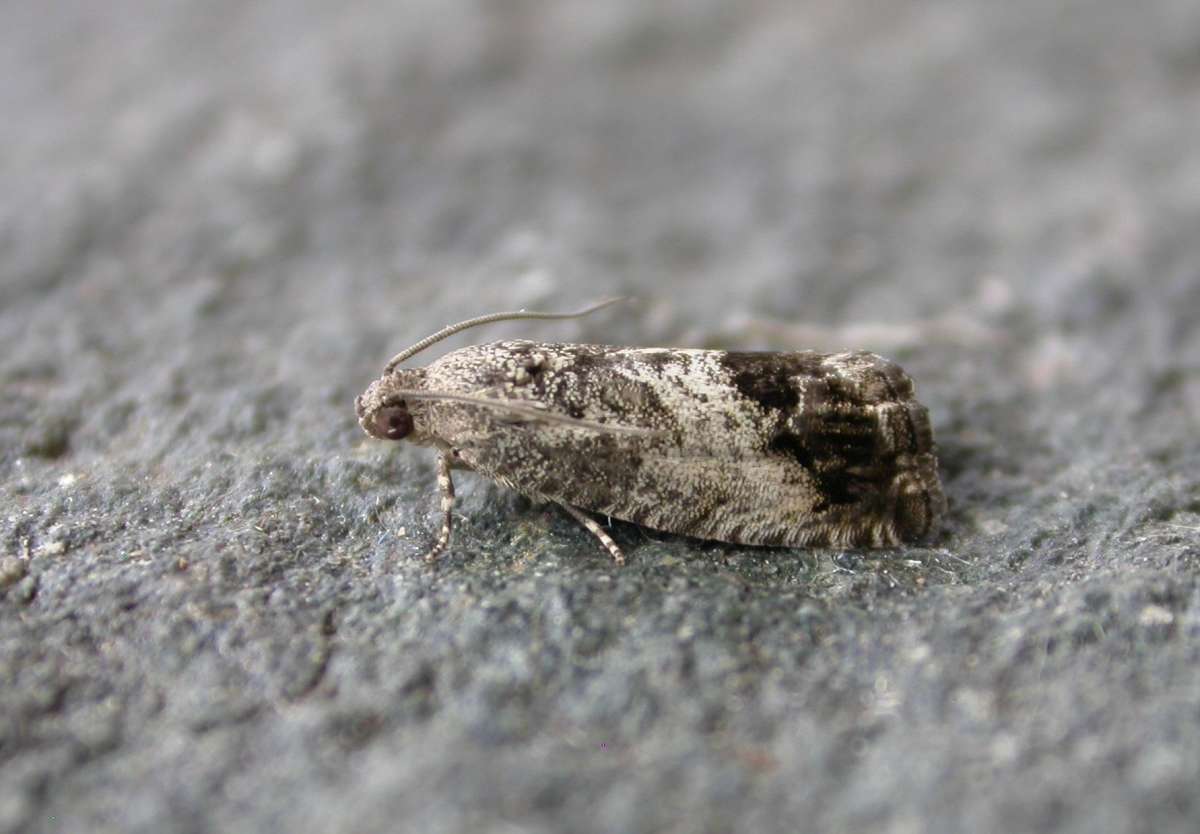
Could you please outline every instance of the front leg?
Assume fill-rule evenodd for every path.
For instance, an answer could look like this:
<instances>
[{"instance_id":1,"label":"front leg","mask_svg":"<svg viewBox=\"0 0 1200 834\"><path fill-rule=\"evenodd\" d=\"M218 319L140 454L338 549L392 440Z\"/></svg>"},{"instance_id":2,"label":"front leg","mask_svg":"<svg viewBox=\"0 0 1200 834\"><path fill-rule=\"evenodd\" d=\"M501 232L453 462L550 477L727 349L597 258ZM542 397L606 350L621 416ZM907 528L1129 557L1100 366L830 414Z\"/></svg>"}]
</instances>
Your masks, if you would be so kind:
<instances>
[{"instance_id":1,"label":"front leg","mask_svg":"<svg viewBox=\"0 0 1200 834\"><path fill-rule=\"evenodd\" d=\"M455 464L450 450L441 450L438 459L437 481L441 498L440 507L442 518L442 524L439 536L432 548L425 554L424 561L433 562L445 550L450 541L452 529L452 511L455 497L451 473L451 469Z\"/></svg>"}]
</instances>

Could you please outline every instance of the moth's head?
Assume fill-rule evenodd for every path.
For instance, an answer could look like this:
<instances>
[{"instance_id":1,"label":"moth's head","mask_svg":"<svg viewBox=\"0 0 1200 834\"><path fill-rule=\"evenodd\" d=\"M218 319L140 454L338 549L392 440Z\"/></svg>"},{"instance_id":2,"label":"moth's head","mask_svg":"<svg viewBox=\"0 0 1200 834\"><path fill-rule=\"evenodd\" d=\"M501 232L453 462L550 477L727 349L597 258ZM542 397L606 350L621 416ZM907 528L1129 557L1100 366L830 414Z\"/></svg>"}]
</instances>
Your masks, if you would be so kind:
<instances>
[{"instance_id":1,"label":"moth's head","mask_svg":"<svg viewBox=\"0 0 1200 834\"><path fill-rule=\"evenodd\" d=\"M417 401L406 401L401 392L419 390L425 388L424 369L395 369L371 384L363 394L356 398L355 407L360 425L367 434L380 439L399 441L406 439L420 443L423 436L420 429L426 403Z\"/></svg>"}]
</instances>

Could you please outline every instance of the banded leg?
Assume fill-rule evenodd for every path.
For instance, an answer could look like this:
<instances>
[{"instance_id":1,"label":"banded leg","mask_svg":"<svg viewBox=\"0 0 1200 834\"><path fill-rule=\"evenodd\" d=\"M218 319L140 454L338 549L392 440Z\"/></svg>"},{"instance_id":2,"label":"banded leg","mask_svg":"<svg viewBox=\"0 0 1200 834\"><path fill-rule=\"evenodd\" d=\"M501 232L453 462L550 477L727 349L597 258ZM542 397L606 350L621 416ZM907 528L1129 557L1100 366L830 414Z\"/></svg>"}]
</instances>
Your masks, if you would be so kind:
<instances>
[{"instance_id":1,"label":"banded leg","mask_svg":"<svg viewBox=\"0 0 1200 834\"><path fill-rule=\"evenodd\" d=\"M450 541L452 528L452 510L454 502L454 490L451 475L451 452L444 451L439 454L438 461L437 480L439 492L441 497L440 508L442 519L442 524L438 539L429 551L424 556L425 561L432 562L445 550Z\"/></svg>"},{"instance_id":2,"label":"banded leg","mask_svg":"<svg viewBox=\"0 0 1200 834\"><path fill-rule=\"evenodd\" d=\"M618 566L624 565L625 558L620 548L594 519L572 506L561 502L557 502L565 510L590 531L610 553Z\"/></svg>"}]
</instances>

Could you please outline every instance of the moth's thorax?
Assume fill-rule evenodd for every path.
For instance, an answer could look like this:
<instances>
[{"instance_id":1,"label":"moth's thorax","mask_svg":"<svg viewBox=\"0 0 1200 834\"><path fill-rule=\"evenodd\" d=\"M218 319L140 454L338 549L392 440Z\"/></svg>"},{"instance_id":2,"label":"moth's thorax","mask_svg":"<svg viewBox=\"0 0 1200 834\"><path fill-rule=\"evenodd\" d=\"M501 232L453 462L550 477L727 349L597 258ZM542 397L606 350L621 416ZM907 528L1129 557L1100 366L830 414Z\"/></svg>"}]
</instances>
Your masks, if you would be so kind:
<instances>
[{"instance_id":1,"label":"moth's thorax","mask_svg":"<svg viewBox=\"0 0 1200 834\"><path fill-rule=\"evenodd\" d=\"M426 416L428 405L425 401L405 400L403 391L424 391L427 387L426 372L425 368L399 368L373 382L362 395L356 399L356 411L360 425L367 434L380 439L391 440L407 440L418 445L433 445L426 429Z\"/></svg>"},{"instance_id":2,"label":"moth's thorax","mask_svg":"<svg viewBox=\"0 0 1200 834\"><path fill-rule=\"evenodd\" d=\"M472 393L488 390L493 391L524 384L541 371L554 372L573 363L577 354L592 349L587 345L567 345L519 340L506 340L464 347L448 353L431 363L427 369L426 384L432 389ZM564 350L572 352L570 359L563 356Z\"/></svg>"}]
</instances>

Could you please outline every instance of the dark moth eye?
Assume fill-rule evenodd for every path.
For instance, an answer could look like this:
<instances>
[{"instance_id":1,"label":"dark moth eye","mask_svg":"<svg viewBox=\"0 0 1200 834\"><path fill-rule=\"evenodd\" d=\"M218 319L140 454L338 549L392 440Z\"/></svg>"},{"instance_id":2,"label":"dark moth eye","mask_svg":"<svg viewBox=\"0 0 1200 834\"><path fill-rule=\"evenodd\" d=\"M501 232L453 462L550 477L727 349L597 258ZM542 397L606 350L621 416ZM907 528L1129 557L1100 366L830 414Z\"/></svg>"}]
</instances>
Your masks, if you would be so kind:
<instances>
[{"instance_id":1,"label":"dark moth eye","mask_svg":"<svg viewBox=\"0 0 1200 834\"><path fill-rule=\"evenodd\" d=\"M383 407L375 415L373 421L374 433L378 436L393 440L400 440L406 437L413 429L413 421L405 406L401 405Z\"/></svg>"}]
</instances>

